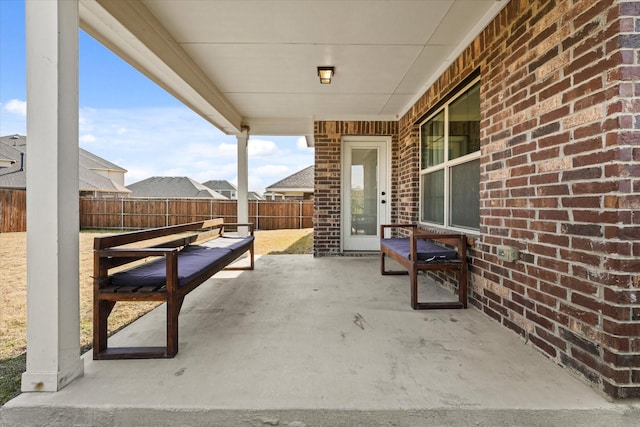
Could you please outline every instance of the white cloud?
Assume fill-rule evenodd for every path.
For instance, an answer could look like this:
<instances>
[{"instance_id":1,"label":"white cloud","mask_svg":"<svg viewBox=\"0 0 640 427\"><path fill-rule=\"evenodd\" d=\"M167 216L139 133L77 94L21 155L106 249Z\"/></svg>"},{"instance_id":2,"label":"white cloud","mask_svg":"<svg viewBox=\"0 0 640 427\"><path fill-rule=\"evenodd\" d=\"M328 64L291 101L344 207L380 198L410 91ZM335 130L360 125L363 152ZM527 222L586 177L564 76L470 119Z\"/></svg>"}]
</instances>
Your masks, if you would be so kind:
<instances>
[{"instance_id":1,"label":"white cloud","mask_svg":"<svg viewBox=\"0 0 640 427\"><path fill-rule=\"evenodd\" d=\"M154 176L187 176L199 182L215 179L227 180L237 185L237 141L234 135L226 135L185 107L163 108L109 109L81 108L79 114L80 146L126 169L125 181L127 185ZM296 137L252 136L249 140L248 150L249 160L249 190L263 193L265 185L270 185L313 163L313 149L307 148L305 139ZM12 100L0 106L0 135L26 134L26 121L19 111L24 111L26 103L18 100Z\"/></svg>"},{"instance_id":2,"label":"white cloud","mask_svg":"<svg viewBox=\"0 0 640 427\"><path fill-rule=\"evenodd\" d=\"M298 150L313 150L313 148L308 147L306 138L304 137L299 137L296 141L296 146Z\"/></svg>"},{"instance_id":3,"label":"white cloud","mask_svg":"<svg viewBox=\"0 0 640 427\"><path fill-rule=\"evenodd\" d=\"M27 102L16 99L11 99L4 105L4 109L9 112L16 114L23 117L26 117L27 111Z\"/></svg>"},{"instance_id":4,"label":"white cloud","mask_svg":"<svg viewBox=\"0 0 640 427\"><path fill-rule=\"evenodd\" d=\"M228 162L232 161L236 165L237 153L237 147L235 144L227 143L222 143L218 144L214 142L202 142L200 143L196 143L188 144L184 150L184 154L192 158L195 158L201 161L212 162L218 164L222 161Z\"/></svg>"},{"instance_id":5,"label":"white cloud","mask_svg":"<svg viewBox=\"0 0 640 427\"><path fill-rule=\"evenodd\" d=\"M277 180L279 180L293 173L289 167L282 165L266 164L251 169L251 173L257 175L264 177L281 177Z\"/></svg>"},{"instance_id":6,"label":"white cloud","mask_svg":"<svg viewBox=\"0 0 640 427\"><path fill-rule=\"evenodd\" d=\"M79 111L79 129L80 133L89 132L93 132L93 126L91 116L96 114L95 109L85 108L81 108Z\"/></svg>"},{"instance_id":7,"label":"white cloud","mask_svg":"<svg viewBox=\"0 0 640 427\"><path fill-rule=\"evenodd\" d=\"M267 185L270 185L274 182L263 180L261 176L249 175L248 180L248 187L249 191L255 191L260 194L264 193L264 190Z\"/></svg>"},{"instance_id":8,"label":"white cloud","mask_svg":"<svg viewBox=\"0 0 640 427\"><path fill-rule=\"evenodd\" d=\"M156 175L152 169L147 169L140 167L132 170L128 170L125 176L126 178L126 185L138 182Z\"/></svg>"},{"instance_id":9,"label":"white cloud","mask_svg":"<svg viewBox=\"0 0 640 427\"><path fill-rule=\"evenodd\" d=\"M281 153L277 146L272 140L252 139L250 137L248 145L248 156L251 158L266 157L278 155Z\"/></svg>"},{"instance_id":10,"label":"white cloud","mask_svg":"<svg viewBox=\"0 0 640 427\"><path fill-rule=\"evenodd\" d=\"M237 145L235 144L228 143L224 143L217 146L217 153L222 156L225 157L231 157L236 158L237 156Z\"/></svg>"},{"instance_id":11,"label":"white cloud","mask_svg":"<svg viewBox=\"0 0 640 427\"><path fill-rule=\"evenodd\" d=\"M161 176L174 177L185 177L185 176L193 179L192 177L188 175L188 174L184 168L177 167L175 168L170 168L166 169L160 174Z\"/></svg>"},{"instance_id":12,"label":"white cloud","mask_svg":"<svg viewBox=\"0 0 640 427\"><path fill-rule=\"evenodd\" d=\"M96 137L94 135L90 134L84 134L79 137L79 142L81 143L85 143L89 144L94 142L96 141Z\"/></svg>"}]
</instances>

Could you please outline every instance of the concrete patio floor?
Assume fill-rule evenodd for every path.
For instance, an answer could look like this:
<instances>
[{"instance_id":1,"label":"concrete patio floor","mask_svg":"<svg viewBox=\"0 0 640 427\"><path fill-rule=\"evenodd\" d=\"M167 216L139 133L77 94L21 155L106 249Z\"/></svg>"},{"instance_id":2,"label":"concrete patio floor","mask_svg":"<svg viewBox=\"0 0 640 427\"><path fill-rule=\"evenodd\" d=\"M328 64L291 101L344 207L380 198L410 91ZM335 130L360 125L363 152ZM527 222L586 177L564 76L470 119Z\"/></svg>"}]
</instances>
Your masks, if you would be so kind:
<instances>
[{"instance_id":1,"label":"concrete patio floor","mask_svg":"<svg viewBox=\"0 0 640 427\"><path fill-rule=\"evenodd\" d=\"M640 403L636 401L611 402L477 310L412 311L409 305L409 279L405 276L380 276L378 257L347 257L315 258L305 255L259 256L254 272L223 271L187 297L180 318L180 349L175 359L152 360L94 361L85 354L85 376L57 393L24 393L5 405L0 414L2 426L366 426L640 426ZM162 345L164 341L164 309L163 305L112 337L110 345ZM429 285L435 299L445 292Z\"/></svg>"}]
</instances>

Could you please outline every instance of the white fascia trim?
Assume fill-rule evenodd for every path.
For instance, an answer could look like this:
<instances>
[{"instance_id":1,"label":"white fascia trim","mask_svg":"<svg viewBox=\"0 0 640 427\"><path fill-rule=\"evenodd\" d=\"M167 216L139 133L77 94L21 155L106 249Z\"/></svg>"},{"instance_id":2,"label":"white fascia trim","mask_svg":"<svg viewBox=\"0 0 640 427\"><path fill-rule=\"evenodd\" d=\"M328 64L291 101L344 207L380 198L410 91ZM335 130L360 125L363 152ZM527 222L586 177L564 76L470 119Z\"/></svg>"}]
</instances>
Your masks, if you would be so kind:
<instances>
[{"instance_id":1,"label":"white fascia trim","mask_svg":"<svg viewBox=\"0 0 640 427\"><path fill-rule=\"evenodd\" d=\"M142 2L127 0L116 1L100 0L79 0L80 27L97 40L201 116L226 134L240 134L242 125L242 116L197 66L159 22L146 8Z\"/></svg>"},{"instance_id":2,"label":"white fascia trim","mask_svg":"<svg viewBox=\"0 0 640 427\"><path fill-rule=\"evenodd\" d=\"M266 118L246 117L243 122L250 126L251 135L278 136L298 136L313 135L314 131L314 122L312 118Z\"/></svg>"}]
</instances>

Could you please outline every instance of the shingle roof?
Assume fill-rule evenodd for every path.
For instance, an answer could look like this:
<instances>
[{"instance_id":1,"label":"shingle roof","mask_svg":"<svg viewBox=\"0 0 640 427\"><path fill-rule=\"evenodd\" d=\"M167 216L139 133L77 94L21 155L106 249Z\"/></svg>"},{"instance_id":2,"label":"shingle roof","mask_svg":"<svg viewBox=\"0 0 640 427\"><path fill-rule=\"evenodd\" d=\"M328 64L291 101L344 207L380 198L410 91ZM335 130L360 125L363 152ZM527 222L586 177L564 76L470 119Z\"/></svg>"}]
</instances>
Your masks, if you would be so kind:
<instances>
[{"instance_id":1,"label":"shingle roof","mask_svg":"<svg viewBox=\"0 0 640 427\"><path fill-rule=\"evenodd\" d=\"M106 177L99 174L83 168L80 168L79 173L79 190L84 191L118 193L130 193L130 191L125 187Z\"/></svg>"},{"instance_id":2,"label":"shingle roof","mask_svg":"<svg viewBox=\"0 0 640 427\"><path fill-rule=\"evenodd\" d=\"M127 170L96 155L90 152L80 148L80 157L79 159L81 167L84 167L88 169L99 170L105 170L123 172L127 172Z\"/></svg>"},{"instance_id":3,"label":"shingle roof","mask_svg":"<svg viewBox=\"0 0 640 427\"><path fill-rule=\"evenodd\" d=\"M128 185L127 188L132 191L131 197L152 197L175 198L203 198L226 199L226 197L188 177L151 177L133 184Z\"/></svg>"},{"instance_id":4,"label":"shingle roof","mask_svg":"<svg viewBox=\"0 0 640 427\"><path fill-rule=\"evenodd\" d=\"M98 170L105 170L121 172L126 172L126 170L81 148L79 150L79 191L121 193L129 193L129 190L110 179L93 171ZM0 159L9 159L15 162L11 166L4 168L0 168L0 188L26 189L26 167L27 163L26 146L27 141L26 136L18 135L9 135L0 137ZM25 153L23 159L21 159L21 153Z\"/></svg>"},{"instance_id":5,"label":"shingle roof","mask_svg":"<svg viewBox=\"0 0 640 427\"><path fill-rule=\"evenodd\" d=\"M216 191L237 191L237 188L232 184L226 180L210 180L203 183L202 184L207 187Z\"/></svg>"},{"instance_id":6,"label":"shingle roof","mask_svg":"<svg viewBox=\"0 0 640 427\"><path fill-rule=\"evenodd\" d=\"M8 167L0 168L0 188L26 189L26 171L21 163L21 155L26 149L26 137L18 135L0 137L0 159L15 161ZM26 167L26 154L23 162Z\"/></svg>"},{"instance_id":7,"label":"shingle roof","mask_svg":"<svg viewBox=\"0 0 640 427\"><path fill-rule=\"evenodd\" d=\"M293 174L267 187L265 191L289 190L293 189L303 191L301 190L313 191L314 187L314 166L312 165Z\"/></svg>"},{"instance_id":8,"label":"shingle roof","mask_svg":"<svg viewBox=\"0 0 640 427\"><path fill-rule=\"evenodd\" d=\"M237 194L237 187L233 184L226 180L210 180L203 183L202 184L207 187L224 195L231 194ZM248 191L248 200L265 200L262 196L256 192L252 191Z\"/></svg>"}]
</instances>

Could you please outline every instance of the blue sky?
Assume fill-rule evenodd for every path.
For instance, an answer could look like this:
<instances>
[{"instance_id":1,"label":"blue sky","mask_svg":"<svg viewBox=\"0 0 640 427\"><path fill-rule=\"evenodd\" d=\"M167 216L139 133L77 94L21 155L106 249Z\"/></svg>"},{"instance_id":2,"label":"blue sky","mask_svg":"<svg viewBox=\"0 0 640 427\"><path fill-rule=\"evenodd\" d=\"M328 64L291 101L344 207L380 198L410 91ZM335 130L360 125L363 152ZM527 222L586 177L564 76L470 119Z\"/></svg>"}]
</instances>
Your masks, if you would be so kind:
<instances>
[{"instance_id":1,"label":"blue sky","mask_svg":"<svg viewBox=\"0 0 640 427\"><path fill-rule=\"evenodd\" d=\"M193 112L81 30L79 34L80 78L80 120L79 131L81 147L127 169L126 185L153 176L187 176L201 182L213 179L224 179L237 184L236 136L227 136ZM0 136L15 134L26 134L26 88L24 0L0 0ZM265 187L295 172L313 164L313 149L307 148L303 137L252 136L249 141L249 190L262 193Z\"/></svg>"}]
</instances>

